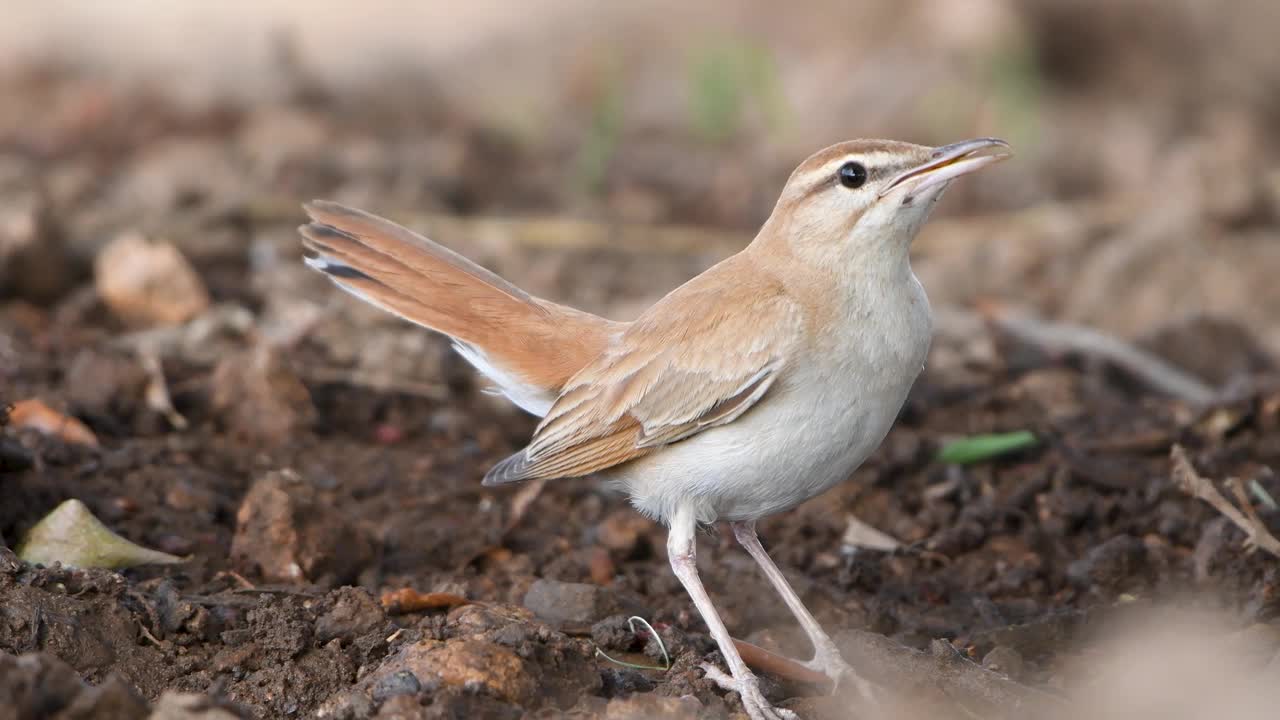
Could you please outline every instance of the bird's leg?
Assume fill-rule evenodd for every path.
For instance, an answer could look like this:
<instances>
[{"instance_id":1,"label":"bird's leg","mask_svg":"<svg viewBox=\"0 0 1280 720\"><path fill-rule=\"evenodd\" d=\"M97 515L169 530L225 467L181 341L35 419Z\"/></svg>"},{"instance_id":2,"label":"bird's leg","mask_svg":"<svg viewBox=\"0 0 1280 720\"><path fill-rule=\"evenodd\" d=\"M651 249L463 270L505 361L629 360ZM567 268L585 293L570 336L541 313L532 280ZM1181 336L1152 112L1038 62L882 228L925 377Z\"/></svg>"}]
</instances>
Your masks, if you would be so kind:
<instances>
[{"instance_id":1,"label":"bird's leg","mask_svg":"<svg viewBox=\"0 0 1280 720\"><path fill-rule=\"evenodd\" d=\"M873 686L844 661L835 644L807 609L779 569L769 556L758 539L754 521L738 521L731 523L736 539L756 561L799 623L814 647L814 658L803 665L828 676L838 688L843 679L853 682L856 689L864 698L874 699Z\"/></svg>"},{"instance_id":2,"label":"bird's leg","mask_svg":"<svg viewBox=\"0 0 1280 720\"><path fill-rule=\"evenodd\" d=\"M710 631L729 669L729 675L708 664L703 666L706 676L725 689L738 692L751 720L794 720L797 716L790 711L773 707L764 697L759 688L758 680L743 661L701 581L696 566L695 515L689 508L680 508L672 518L667 545L670 563L674 573L686 590Z\"/></svg>"}]
</instances>

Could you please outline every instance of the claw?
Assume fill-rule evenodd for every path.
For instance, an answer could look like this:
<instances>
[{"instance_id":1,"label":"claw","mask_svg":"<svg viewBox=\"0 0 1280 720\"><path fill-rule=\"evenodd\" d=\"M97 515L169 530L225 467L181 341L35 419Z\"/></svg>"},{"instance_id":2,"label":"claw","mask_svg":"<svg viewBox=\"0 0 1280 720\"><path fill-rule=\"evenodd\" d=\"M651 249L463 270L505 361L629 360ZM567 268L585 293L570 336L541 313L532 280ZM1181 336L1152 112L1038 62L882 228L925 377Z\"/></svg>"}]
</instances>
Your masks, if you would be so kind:
<instances>
[{"instance_id":1,"label":"claw","mask_svg":"<svg viewBox=\"0 0 1280 720\"><path fill-rule=\"evenodd\" d=\"M798 716L792 711L786 709L773 707L764 697L759 688L758 681L754 675L748 674L740 678L734 678L717 667L705 662L701 667L704 671L706 679L710 680L726 691L737 692L749 717L753 720L799 720Z\"/></svg>"}]
</instances>

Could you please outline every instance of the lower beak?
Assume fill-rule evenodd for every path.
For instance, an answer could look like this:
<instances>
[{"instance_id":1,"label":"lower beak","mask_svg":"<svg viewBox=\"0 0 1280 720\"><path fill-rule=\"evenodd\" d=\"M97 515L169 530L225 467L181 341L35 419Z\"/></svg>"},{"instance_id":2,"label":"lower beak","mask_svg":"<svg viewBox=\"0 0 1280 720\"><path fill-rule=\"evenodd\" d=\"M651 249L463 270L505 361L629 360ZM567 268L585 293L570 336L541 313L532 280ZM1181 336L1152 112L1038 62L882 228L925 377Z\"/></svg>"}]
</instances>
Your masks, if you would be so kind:
<instances>
[{"instance_id":1,"label":"lower beak","mask_svg":"<svg viewBox=\"0 0 1280 720\"><path fill-rule=\"evenodd\" d=\"M917 181L904 199L910 200L923 191L1013 156L1006 141L995 138L980 138L960 142L936 148L927 162L904 172L891 180L879 194L881 198L896 188L910 181Z\"/></svg>"}]
</instances>

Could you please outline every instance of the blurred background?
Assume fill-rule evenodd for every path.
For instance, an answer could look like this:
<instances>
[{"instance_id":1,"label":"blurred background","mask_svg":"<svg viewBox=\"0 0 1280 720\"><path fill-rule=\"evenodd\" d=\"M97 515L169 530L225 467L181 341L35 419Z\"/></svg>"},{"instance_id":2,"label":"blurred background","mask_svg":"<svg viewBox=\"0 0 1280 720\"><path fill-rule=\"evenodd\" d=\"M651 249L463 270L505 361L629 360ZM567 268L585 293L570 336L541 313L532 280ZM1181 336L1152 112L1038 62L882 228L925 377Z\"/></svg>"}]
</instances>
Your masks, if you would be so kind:
<instances>
[{"instance_id":1,"label":"blurred background","mask_svg":"<svg viewBox=\"0 0 1280 720\"><path fill-rule=\"evenodd\" d=\"M322 195L412 221L415 213L492 217L557 216L607 223L686 224L734 231L722 253L746 240L767 215L787 174L808 154L839 139L885 136L933 145L979 135L999 135L1014 144L1018 160L953 190L942 215L1002 217L949 234L941 225L921 243L920 255L938 259L930 290L936 302L962 302L991 293L1131 334L1195 313L1229 315L1280 349L1280 294L1269 275L1280 265L1275 233L1280 71L1270 49L1280 10L1269 0L1241 0L1226 13L1213 3L1191 0L1064 3L1051 0L976 0L964 3L812 3L780 13L772 3L646 1L605 9L587 1L551 0L521 9L490 0L457 5L376 0L365 3L169 3L126 0L105 5L64 2L14 5L1 29L3 181L7 198L36 188L80 256L124 225L162 221L172 207L294 206L301 199ZM647 242L642 235L602 238L602 252ZM203 242L182 232L169 239L183 245ZM473 237L439 238L466 247Z\"/></svg>"},{"instance_id":2,"label":"blurred background","mask_svg":"<svg viewBox=\"0 0 1280 720\"><path fill-rule=\"evenodd\" d=\"M329 709L338 717L369 717L392 696L371 690L403 667L492 667L492 644L533 643L505 676L486 670L412 692L458 716L504 717L551 705L593 717L637 690L639 716L709 716L725 707L694 667L711 646L665 567L662 532L586 482L518 495L478 487L485 468L525 442L533 420L488 396L443 341L346 297L300 263L301 202L325 197L387 216L477 260L533 293L623 319L750 241L794 166L837 140L876 136L936 145L984 135L1008 139L1016 158L953 187L914 246L914 265L940 319L932 359L887 444L847 485L761 527L766 542L828 627L866 629L916 650L945 637L972 659L1026 684L1093 688L1097 715L1108 718L1131 687L1096 687L1055 669L1094 656L1062 650L1105 608L1191 587L1222 597L1239 673L1280 669L1280 594L1273 557L1240 553L1241 532L1174 482L1168 452L1179 441L1206 476L1244 478L1265 524L1278 525L1280 443L1280 70L1276 0L998 0L867 2L480 0L465 2L13 2L0 23L0 404L17 403L0 435L0 541L29 559L41 519L71 498L125 540L186 559L184 565L129 569L123 587L65 570L0 563L0 604L15 621L0 627L4 653L46 651L25 673L58 674L54 655L94 686L115 671L149 704L169 692L218 690L261 717ZM707 537L704 573L734 635L802 656L789 617L727 538ZM683 664L667 675L598 669L595 648L640 656L646 643L621 629L632 611L652 620ZM1153 669L1150 698L1183 688L1204 717L1222 715L1221 671L1192 647L1175 682ZM524 614L443 616L442 596L523 606L586 608L539 636ZM958 437L1019 432L1040 444L971 465L936 452ZM41 635L48 609L98 623L98 636ZM445 593L415 614L379 593L412 589ZM1274 708L1274 674L1240 702ZM113 567L92 547L74 563ZM261 614L243 601L264 586ZM694 710L663 703L695 694ZM865 523L889 536L868 542Z\"/></svg>"}]
</instances>

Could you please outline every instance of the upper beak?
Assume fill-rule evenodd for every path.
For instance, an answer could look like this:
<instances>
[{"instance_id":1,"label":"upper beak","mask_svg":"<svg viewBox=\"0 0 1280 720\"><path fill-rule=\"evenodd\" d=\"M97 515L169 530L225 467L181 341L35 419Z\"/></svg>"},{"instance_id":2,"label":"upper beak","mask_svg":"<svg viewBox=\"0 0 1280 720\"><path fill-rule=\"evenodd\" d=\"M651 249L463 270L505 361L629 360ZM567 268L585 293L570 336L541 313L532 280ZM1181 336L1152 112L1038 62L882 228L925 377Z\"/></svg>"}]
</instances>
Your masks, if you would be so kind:
<instances>
[{"instance_id":1,"label":"upper beak","mask_svg":"<svg viewBox=\"0 0 1280 720\"><path fill-rule=\"evenodd\" d=\"M946 182L1012 156L1008 143L996 138L977 138L936 148L927 162L901 173L890 181L878 195L883 197L900 185L911 180L919 180L905 198L909 200L924 190Z\"/></svg>"}]
</instances>

